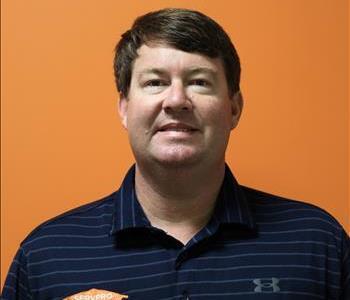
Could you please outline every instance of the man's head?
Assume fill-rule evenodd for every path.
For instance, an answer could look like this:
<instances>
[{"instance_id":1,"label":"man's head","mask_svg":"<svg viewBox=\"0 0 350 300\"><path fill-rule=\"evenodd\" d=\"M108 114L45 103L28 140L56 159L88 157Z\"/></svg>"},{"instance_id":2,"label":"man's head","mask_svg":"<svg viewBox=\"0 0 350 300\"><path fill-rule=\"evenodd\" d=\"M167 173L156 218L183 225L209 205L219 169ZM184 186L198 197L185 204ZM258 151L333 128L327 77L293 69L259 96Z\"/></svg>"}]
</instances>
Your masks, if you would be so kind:
<instances>
[{"instance_id":1,"label":"man's head","mask_svg":"<svg viewBox=\"0 0 350 300\"><path fill-rule=\"evenodd\" d=\"M224 166L224 157L231 130L237 125L242 108L242 100L239 88L240 66L237 54L228 36L218 24L201 13L187 10L168 9L147 14L137 19L131 29L124 34L117 47L115 65L118 89L120 93L119 110L123 126L127 129L131 146L138 166L149 166L183 167L187 168L195 166Z\"/></svg>"},{"instance_id":2,"label":"man's head","mask_svg":"<svg viewBox=\"0 0 350 300\"><path fill-rule=\"evenodd\" d=\"M131 29L124 33L116 48L116 54L114 62L114 69L118 91L124 96L127 96L129 90L132 74L134 61L138 55L137 51L142 45L161 44L190 53L197 53L205 55L211 58L221 58L224 67L228 87L231 95L239 91L240 75L240 61L235 49L230 39L222 27L213 20L200 12L183 9L165 9L158 11L149 13L136 19Z\"/></svg>"}]
</instances>

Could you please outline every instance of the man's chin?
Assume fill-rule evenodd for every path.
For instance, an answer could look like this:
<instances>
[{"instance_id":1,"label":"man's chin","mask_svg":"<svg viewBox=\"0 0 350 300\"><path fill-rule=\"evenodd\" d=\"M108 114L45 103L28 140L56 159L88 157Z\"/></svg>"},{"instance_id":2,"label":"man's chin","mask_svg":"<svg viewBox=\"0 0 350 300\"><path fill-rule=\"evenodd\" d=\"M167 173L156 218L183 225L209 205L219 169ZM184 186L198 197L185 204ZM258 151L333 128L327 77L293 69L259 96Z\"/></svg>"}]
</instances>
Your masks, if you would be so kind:
<instances>
[{"instance_id":1,"label":"man's chin","mask_svg":"<svg viewBox=\"0 0 350 300\"><path fill-rule=\"evenodd\" d=\"M197 154L199 153L193 153L185 152L177 151L179 152L172 153L168 153L160 155L154 156L153 158L156 163L167 167L173 167L177 168L182 167L187 167L195 165L200 163L200 155Z\"/></svg>"}]
</instances>

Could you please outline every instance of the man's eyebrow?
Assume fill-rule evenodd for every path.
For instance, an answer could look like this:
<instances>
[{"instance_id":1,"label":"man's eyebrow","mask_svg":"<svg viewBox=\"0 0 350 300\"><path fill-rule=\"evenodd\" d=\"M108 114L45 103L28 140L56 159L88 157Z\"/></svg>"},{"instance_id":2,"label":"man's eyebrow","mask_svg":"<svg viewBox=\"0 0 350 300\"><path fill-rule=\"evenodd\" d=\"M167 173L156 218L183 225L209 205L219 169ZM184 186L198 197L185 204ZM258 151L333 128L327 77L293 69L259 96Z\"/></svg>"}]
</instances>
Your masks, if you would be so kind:
<instances>
[{"instance_id":1,"label":"man's eyebrow","mask_svg":"<svg viewBox=\"0 0 350 300\"><path fill-rule=\"evenodd\" d=\"M215 77L217 76L217 72L215 69L208 67L191 67L193 68L189 68L184 71L185 75L189 76L190 75L194 75L202 73L205 73ZM165 69L161 68L146 68L137 72L138 75L154 74L159 75L164 75L168 73L169 72Z\"/></svg>"},{"instance_id":2,"label":"man's eyebrow","mask_svg":"<svg viewBox=\"0 0 350 300\"><path fill-rule=\"evenodd\" d=\"M165 69L159 68L146 68L144 69L143 69L137 72L138 75L152 74L163 75L167 73Z\"/></svg>"},{"instance_id":3,"label":"man's eyebrow","mask_svg":"<svg viewBox=\"0 0 350 300\"><path fill-rule=\"evenodd\" d=\"M218 76L217 75L217 71L215 69L207 67L193 67L195 68L191 68L187 70L186 69L186 74L190 75L194 75L202 73L205 73L210 75L214 77Z\"/></svg>"}]
</instances>

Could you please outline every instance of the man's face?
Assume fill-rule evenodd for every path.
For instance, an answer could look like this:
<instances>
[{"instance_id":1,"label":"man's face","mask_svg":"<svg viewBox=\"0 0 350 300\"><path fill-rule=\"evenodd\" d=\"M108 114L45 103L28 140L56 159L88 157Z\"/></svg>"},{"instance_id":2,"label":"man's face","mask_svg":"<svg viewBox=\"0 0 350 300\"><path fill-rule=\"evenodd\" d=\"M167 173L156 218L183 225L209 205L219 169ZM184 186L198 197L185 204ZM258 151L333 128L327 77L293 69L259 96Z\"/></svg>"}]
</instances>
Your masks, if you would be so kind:
<instances>
[{"instance_id":1,"label":"man's face","mask_svg":"<svg viewBox=\"0 0 350 300\"><path fill-rule=\"evenodd\" d=\"M143 44L138 51L139 55L134 62L130 87L127 97L121 97L119 109L123 125L127 129L130 141L137 163L157 163L167 166L190 166L194 164L213 163L224 163L224 155L231 129L236 126L241 112L242 100L239 93L230 97L222 61L218 58L213 59L203 55L181 51L165 45L159 45L151 47Z\"/></svg>"}]
</instances>

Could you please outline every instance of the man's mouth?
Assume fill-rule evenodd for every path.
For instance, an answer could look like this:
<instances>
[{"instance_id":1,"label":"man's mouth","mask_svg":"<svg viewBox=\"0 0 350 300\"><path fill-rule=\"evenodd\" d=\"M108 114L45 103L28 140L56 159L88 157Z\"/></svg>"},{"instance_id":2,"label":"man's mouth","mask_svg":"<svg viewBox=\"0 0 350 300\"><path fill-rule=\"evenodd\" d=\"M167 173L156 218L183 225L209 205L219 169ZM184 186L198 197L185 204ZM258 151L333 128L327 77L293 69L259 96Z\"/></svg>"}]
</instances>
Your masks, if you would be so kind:
<instances>
[{"instance_id":1,"label":"man's mouth","mask_svg":"<svg viewBox=\"0 0 350 300\"><path fill-rule=\"evenodd\" d=\"M156 131L165 132L193 132L198 130L194 127L190 125L183 123L178 123L172 122L174 123L169 123L159 127L160 128Z\"/></svg>"},{"instance_id":2,"label":"man's mouth","mask_svg":"<svg viewBox=\"0 0 350 300\"><path fill-rule=\"evenodd\" d=\"M163 132L168 131L183 132L188 132L195 131L194 129L180 128L166 128L168 129L163 129L157 130Z\"/></svg>"}]
</instances>

